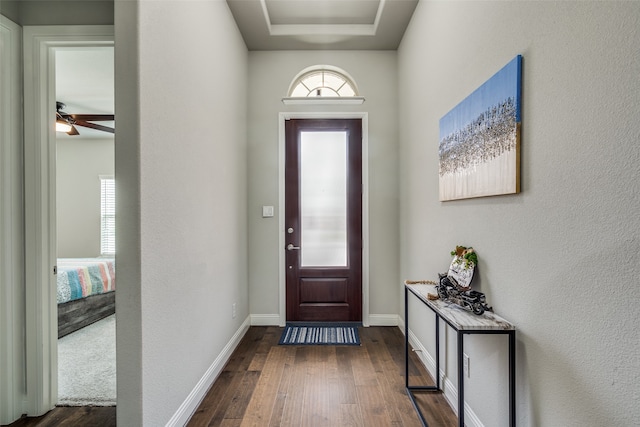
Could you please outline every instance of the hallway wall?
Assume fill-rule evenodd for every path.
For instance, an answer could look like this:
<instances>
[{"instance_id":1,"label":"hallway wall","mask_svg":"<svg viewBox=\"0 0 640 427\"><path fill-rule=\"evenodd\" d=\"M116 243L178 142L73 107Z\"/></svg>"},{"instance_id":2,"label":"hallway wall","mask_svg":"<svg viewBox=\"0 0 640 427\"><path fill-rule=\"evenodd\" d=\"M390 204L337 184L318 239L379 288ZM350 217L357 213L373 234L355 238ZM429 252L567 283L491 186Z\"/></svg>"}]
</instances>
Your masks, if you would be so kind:
<instances>
[{"instance_id":1,"label":"hallway wall","mask_svg":"<svg viewBox=\"0 0 640 427\"><path fill-rule=\"evenodd\" d=\"M519 426L581 426L634 425L640 417L640 339L637 328L640 266L636 259L640 249L640 121L640 55L640 2L458 2L420 1L399 51L401 234L401 279L433 279L451 263L449 252L458 244L475 246L479 257L479 275L473 286L484 292L497 313L517 326L517 409ZM438 202L438 120L519 53L523 55L522 194L446 202ZM506 380L506 339L470 337L464 343L472 367L464 397L485 426L505 426L507 421ZM429 339L433 323L428 319L421 323L413 322L418 333ZM455 382L455 364L449 364L445 375ZM450 354L455 351L455 337L450 333L447 345Z\"/></svg>"},{"instance_id":2,"label":"hallway wall","mask_svg":"<svg viewBox=\"0 0 640 427\"><path fill-rule=\"evenodd\" d=\"M118 289L117 294L118 426L141 426L183 425L212 381L234 336L248 323L247 250L246 213L247 197L246 147L247 51L225 2L129 1L116 3L116 168ZM235 319L231 308L236 303Z\"/></svg>"},{"instance_id":3,"label":"hallway wall","mask_svg":"<svg viewBox=\"0 0 640 427\"><path fill-rule=\"evenodd\" d=\"M250 305L252 314L276 324L279 311L278 253L284 248L278 247L279 231L278 192L279 185L278 168L278 121L280 112L369 112L368 166L369 170L370 295L370 312L374 315L371 322L396 322L399 305L398 295L393 286L398 276L398 183L397 160L398 156L397 103L397 67L395 51L281 51L277 52L249 52L248 159L249 204L248 208ZM295 76L305 68L320 64L336 66L344 70L352 76L366 101L361 105L283 105L282 100ZM261 205L272 205L276 207L275 218L261 218Z\"/></svg>"}]
</instances>

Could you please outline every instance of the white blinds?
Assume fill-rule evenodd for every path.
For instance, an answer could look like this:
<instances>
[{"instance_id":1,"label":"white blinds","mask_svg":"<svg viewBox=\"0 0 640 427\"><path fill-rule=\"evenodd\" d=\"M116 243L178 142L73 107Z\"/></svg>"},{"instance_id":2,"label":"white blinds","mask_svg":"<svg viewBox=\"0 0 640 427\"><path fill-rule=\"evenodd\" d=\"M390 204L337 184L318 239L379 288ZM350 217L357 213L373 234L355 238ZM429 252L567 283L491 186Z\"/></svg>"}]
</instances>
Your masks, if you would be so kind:
<instances>
[{"instance_id":1,"label":"white blinds","mask_svg":"<svg viewBox=\"0 0 640 427\"><path fill-rule=\"evenodd\" d=\"M101 255L111 255L115 254L115 181L113 177L100 177L101 187Z\"/></svg>"}]
</instances>

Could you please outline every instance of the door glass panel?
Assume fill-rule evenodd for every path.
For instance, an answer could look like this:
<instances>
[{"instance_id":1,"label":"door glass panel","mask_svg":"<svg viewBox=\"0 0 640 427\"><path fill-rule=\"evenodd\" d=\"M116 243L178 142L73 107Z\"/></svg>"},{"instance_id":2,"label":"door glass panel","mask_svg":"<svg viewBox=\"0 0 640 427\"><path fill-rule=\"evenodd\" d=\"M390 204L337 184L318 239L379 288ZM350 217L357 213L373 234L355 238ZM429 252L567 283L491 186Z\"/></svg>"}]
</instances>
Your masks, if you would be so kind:
<instances>
[{"instance_id":1,"label":"door glass panel","mask_svg":"<svg viewBox=\"0 0 640 427\"><path fill-rule=\"evenodd\" d=\"M301 220L301 266L314 267L335 266L347 266L347 131L336 131L334 132L301 132L300 139L300 198Z\"/></svg>"}]
</instances>

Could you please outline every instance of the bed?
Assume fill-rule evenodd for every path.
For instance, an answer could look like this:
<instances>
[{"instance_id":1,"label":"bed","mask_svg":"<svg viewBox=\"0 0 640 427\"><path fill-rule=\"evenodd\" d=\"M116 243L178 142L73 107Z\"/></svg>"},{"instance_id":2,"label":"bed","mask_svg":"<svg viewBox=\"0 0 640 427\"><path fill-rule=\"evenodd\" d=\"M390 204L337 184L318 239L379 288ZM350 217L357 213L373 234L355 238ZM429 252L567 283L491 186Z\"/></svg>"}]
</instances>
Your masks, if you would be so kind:
<instances>
[{"instance_id":1,"label":"bed","mask_svg":"<svg viewBox=\"0 0 640 427\"><path fill-rule=\"evenodd\" d=\"M115 313L115 260L111 258L58 258L57 273L58 332L58 338L69 334L101 319Z\"/></svg>"}]
</instances>

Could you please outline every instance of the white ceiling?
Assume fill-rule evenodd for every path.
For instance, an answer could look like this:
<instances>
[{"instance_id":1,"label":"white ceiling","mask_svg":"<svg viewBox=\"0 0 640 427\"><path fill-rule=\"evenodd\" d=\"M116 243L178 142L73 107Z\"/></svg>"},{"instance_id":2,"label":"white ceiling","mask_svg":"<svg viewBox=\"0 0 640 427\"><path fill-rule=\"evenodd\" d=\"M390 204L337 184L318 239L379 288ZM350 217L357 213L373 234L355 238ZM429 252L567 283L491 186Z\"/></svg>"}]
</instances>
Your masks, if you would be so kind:
<instances>
[{"instance_id":1,"label":"white ceiling","mask_svg":"<svg viewBox=\"0 0 640 427\"><path fill-rule=\"evenodd\" d=\"M419 0L226 0L249 50L396 50Z\"/></svg>"},{"instance_id":2,"label":"white ceiling","mask_svg":"<svg viewBox=\"0 0 640 427\"><path fill-rule=\"evenodd\" d=\"M55 58L56 80L56 100L62 102L66 105L64 112L71 114L114 114L114 47L85 47L83 48L72 48L56 49ZM57 138L113 138L113 134L77 126L80 136L69 136L63 133L57 133ZM96 122L113 128L114 122Z\"/></svg>"}]
</instances>

